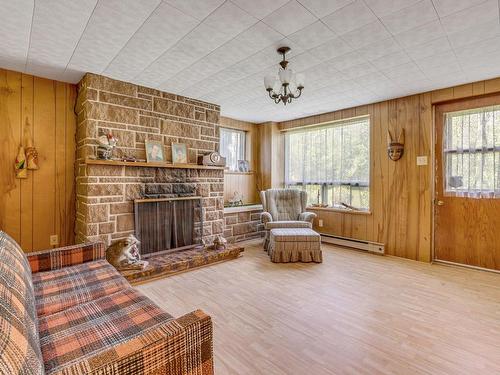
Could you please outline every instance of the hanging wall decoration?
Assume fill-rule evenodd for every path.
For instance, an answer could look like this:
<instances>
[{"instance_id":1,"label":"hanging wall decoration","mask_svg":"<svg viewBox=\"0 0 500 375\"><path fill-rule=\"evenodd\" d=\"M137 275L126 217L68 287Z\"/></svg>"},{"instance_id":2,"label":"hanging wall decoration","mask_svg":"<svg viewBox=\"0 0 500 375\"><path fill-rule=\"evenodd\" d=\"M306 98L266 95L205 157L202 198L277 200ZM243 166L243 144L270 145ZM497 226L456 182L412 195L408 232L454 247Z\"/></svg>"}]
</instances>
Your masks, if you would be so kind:
<instances>
[{"instance_id":1,"label":"hanging wall decoration","mask_svg":"<svg viewBox=\"0 0 500 375\"><path fill-rule=\"evenodd\" d=\"M25 121L24 134L24 138L26 142L26 150L27 170L39 170L38 159L38 153L34 145L34 144L31 132L31 127L27 117Z\"/></svg>"},{"instance_id":2,"label":"hanging wall decoration","mask_svg":"<svg viewBox=\"0 0 500 375\"><path fill-rule=\"evenodd\" d=\"M26 157L24 147L20 144L17 156L15 162L16 178L22 179L26 179L27 177L27 172Z\"/></svg>"},{"instance_id":3,"label":"hanging wall decoration","mask_svg":"<svg viewBox=\"0 0 500 375\"><path fill-rule=\"evenodd\" d=\"M398 138L397 141L393 141L392 135L390 131L388 131L387 138L388 146L387 150L389 158L394 161L400 160L404 153L404 149L405 135L404 129L402 129Z\"/></svg>"}]
</instances>

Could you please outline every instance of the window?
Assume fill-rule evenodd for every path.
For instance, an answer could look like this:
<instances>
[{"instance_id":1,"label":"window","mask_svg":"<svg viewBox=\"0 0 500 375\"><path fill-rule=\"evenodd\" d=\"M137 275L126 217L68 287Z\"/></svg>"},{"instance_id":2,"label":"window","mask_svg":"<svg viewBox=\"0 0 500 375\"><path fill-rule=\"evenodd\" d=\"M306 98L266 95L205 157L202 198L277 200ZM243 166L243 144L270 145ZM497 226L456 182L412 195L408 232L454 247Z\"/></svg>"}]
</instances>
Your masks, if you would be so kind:
<instances>
[{"instance_id":1,"label":"window","mask_svg":"<svg viewBox=\"0 0 500 375\"><path fill-rule=\"evenodd\" d=\"M359 118L336 122L326 125L287 132L285 136L285 182L287 186L295 186L308 192L308 204L318 203L338 208L345 208L345 204L364 210L369 210L369 176L370 142L369 117Z\"/></svg>"},{"instance_id":2,"label":"window","mask_svg":"<svg viewBox=\"0 0 500 375\"><path fill-rule=\"evenodd\" d=\"M487 107L457 112L450 112L445 115L445 124L443 140L445 183L444 190L446 195L473 197L479 198L484 197L500 197L500 106Z\"/></svg>"},{"instance_id":3,"label":"window","mask_svg":"<svg viewBox=\"0 0 500 375\"><path fill-rule=\"evenodd\" d=\"M226 166L232 171L238 171L238 160L245 160L245 154L246 132L244 131L225 128L220 128L220 155L226 158Z\"/></svg>"}]
</instances>

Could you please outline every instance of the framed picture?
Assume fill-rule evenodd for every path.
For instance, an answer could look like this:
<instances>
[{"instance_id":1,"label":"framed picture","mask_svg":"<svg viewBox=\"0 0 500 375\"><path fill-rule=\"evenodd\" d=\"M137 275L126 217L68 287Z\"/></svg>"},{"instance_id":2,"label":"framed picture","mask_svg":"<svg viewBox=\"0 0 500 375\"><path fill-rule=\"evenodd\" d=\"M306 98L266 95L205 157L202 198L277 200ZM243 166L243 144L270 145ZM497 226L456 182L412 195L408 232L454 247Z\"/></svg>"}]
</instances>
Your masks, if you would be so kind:
<instances>
[{"instance_id":1,"label":"framed picture","mask_svg":"<svg viewBox=\"0 0 500 375\"><path fill-rule=\"evenodd\" d=\"M187 149L186 144L176 143L172 143L171 147L172 149L172 162L175 164L187 164L188 162L187 153Z\"/></svg>"},{"instance_id":2,"label":"framed picture","mask_svg":"<svg viewBox=\"0 0 500 375\"><path fill-rule=\"evenodd\" d=\"M164 146L162 142L158 141L146 140L145 143L146 152L146 156L147 162L165 162L165 157Z\"/></svg>"},{"instance_id":3,"label":"framed picture","mask_svg":"<svg viewBox=\"0 0 500 375\"><path fill-rule=\"evenodd\" d=\"M241 172L249 172L249 161L247 160L238 160L238 171Z\"/></svg>"}]
</instances>

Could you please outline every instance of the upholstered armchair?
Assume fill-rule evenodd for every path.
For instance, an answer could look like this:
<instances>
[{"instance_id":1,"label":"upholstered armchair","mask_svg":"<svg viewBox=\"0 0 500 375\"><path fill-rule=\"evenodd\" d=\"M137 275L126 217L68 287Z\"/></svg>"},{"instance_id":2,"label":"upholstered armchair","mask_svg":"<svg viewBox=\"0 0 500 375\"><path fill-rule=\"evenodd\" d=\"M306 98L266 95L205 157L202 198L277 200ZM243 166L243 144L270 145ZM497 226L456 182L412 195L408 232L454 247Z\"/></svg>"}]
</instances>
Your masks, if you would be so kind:
<instances>
[{"instance_id":1,"label":"upholstered armchair","mask_svg":"<svg viewBox=\"0 0 500 375\"><path fill-rule=\"evenodd\" d=\"M296 189L267 189L269 190L259 192L264 211L261 215L261 220L264 225L266 233L265 237L264 248L267 250L269 242L269 233L271 229L278 228L312 228L312 223L317 214L310 212L306 212L307 198L307 193Z\"/></svg>"}]
</instances>

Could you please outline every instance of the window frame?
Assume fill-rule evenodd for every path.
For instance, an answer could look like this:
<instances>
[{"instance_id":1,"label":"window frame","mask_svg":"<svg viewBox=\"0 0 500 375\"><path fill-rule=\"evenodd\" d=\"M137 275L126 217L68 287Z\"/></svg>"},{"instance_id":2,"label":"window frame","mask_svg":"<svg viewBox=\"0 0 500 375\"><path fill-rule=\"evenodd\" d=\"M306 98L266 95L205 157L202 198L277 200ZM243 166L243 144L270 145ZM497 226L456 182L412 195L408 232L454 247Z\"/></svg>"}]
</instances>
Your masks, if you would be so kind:
<instances>
[{"instance_id":1,"label":"window frame","mask_svg":"<svg viewBox=\"0 0 500 375\"><path fill-rule=\"evenodd\" d=\"M222 132L224 131L242 134L242 149L238 150L238 154L243 155L243 159L238 159L237 157L237 160L247 160L247 142L248 136L247 131L241 129L237 129L229 127L220 126L219 129L219 144L220 146L222 137ZM231 167L227 165L226 166L228 171L233 172L239 172L238 164L237 166L236 164L236 169L231 169ZM221 154L221 147L219 146L219 153L224 157L226 156Z\"/></svg>"},{"instance_id":2,"label":"window frame","mask_svg":"<svg viewBox=\"0 0 500 375\"><path fill-rule=\"evenodd\" d=\"M284 135L283 145L284 151L284 158L283 179L286 188L297 188L304 190L307 185L316 186L320 186L321 204L328 200L328 187L334 187L349 186L367 188L368 190L368 203L366 208L361 208L358 210L352 210L346 207L341 207L329 205L325 207L319 206L313 206L308 204L308 208L315 209L343 212L365 214L371 215L372 191L372 155L373 151L372 146L372 118L371 114L364 115L340 119L319 124L315 124L289 129L283 131ZM347 123L356 121L366 118L368 123L368 131L369 135L368 140L368 184L345 184L341 182L339 184L325 183L327 182L306 184L302 183L290 184L286 184L288 169L288 161L287 152L289 152L289 145L287 141L286 133L290 132L303 130L307 131L308 129L312 130L337 126L349 126L348 124L342 125L342 123Z\"/></svg>"}]
</instances>

